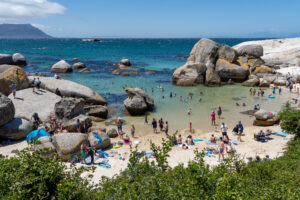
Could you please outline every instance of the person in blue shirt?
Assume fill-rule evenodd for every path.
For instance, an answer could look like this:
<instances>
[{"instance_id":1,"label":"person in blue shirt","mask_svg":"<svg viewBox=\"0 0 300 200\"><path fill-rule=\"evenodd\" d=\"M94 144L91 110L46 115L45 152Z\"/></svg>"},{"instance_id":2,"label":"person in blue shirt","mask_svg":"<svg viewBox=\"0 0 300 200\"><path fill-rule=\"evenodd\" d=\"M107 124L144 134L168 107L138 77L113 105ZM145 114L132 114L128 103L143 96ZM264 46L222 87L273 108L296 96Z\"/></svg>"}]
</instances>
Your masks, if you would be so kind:
<instances>
[{"instance_id":1,"label":"person in blue shirt","mask_svg":"<svg viewBox=\"0 0 300 200\"><path fill-rule=\"evenodd\" d=\"M273 88L273 94L277 93L276 92L276 88L274 86Z\"/></svg>"},{"instance_id":2,"label":"person in blue shirt","mask_svg":"<svg viewBox=\"0 0 300 200\"><path fill-rule=\"evenodd\" d=\"M283 89L279 88L279 94L281 94L282 90Z\"/></svg>"},{"instance_id":3,"label":"person in blue shirt","mask_svg":"<svg viewBox=\"0 0 300 200\"><path fill-rule=\"evenodd\" d=\"M244 129L242 124L240 120L238 124L239 130L241 133L242 135L243 133L243 129Z\"/></svg>"}]
</instances>

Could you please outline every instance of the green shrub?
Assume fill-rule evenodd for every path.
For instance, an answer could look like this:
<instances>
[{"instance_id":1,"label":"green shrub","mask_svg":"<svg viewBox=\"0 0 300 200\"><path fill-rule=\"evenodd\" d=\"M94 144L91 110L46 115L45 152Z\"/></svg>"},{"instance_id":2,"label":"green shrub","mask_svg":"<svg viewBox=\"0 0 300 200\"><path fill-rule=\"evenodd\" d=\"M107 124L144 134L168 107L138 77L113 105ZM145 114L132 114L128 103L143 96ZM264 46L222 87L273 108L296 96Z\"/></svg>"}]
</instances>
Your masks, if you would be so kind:
<instances>
[{"instance_id":1,"label":"green shrub","mask_svg":"<svg viewBox=\"0 0 300 200\"><path fill-rule=\"evenodd\" d=\"M300 110L296 110L296 109L291 107L289 103L288 101L279 114L279 117L281 121L281 125L282 129L283 129L289 133L295 134L297 136L295 137L300 137Z\"/></svg>"}]
</instances>

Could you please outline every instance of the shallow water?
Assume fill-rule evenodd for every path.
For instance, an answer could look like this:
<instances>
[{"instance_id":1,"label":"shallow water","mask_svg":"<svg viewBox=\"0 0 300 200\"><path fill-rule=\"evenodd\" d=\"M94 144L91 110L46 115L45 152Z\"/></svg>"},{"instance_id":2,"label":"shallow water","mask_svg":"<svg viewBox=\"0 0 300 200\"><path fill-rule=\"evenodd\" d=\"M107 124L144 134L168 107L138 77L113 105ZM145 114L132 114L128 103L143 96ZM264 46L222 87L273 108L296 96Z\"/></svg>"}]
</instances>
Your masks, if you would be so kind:
<instances>
[{"instance_id":1,"label":"shallow water","mask_svg":"<svg viewBox=\"0 0 300 200\"><path fill-rule=\"evenodd\" d=\"M106 39L98 43L85 43L78 39L51 39L49 40L0 40L0 53L9 53L20 52L26 57L29 63L24 69L27 72L38 72L53 76L50 72L51 65L63 58L73 65L72 58L76 57L82 62L84 62L91 71L90 73L79 73L78 71L68 74L62 74L62 77L79 83L88 86L102 95L114 109L115 113L113 117L120 116L125 118L131 123L143 123L143 117L129 117L124 115L123 102L127 97L123 87L138 87L143 88L155 99L155 111L149 115L149 120L153 117L158 118L162 117L170 123L170 129L180 129L188 127L189 122L192 122L194 127L204 130L211 130L210 121L210 113L220 105L223 109L223 119L228 125L233 126L237 121L241 120L246 125L251 125L253 120L249 116L240 114L240 112L253 108L254 104L261 104L261 107L267 110L277 111L281 108L282 102L288 101L289 95L283 95L275 99L271 99L258 97L249 96L248 89L239 85L235 85L212 88L201 85L194 87L180 87L172 85L171 80L174 69L184 64L186 59L182 56L187 56L198 39ZM112 75L111 68L115 67L111 63L118 63L122 57L129 58L136 69L140 74L137 76L132 76ZM231 46L250 39L234 39L213 39L219 43L225 43ZM195 93L193 99L186 102L179 102L179 96L186 98L189 92ZM246 107L236 107L235 102L246 103ZM157 89L158 84L165 88L165 92L163 93ZM177 93L177 97L169 98L169 92ZM190 107L192 110L192 115L188 118L187 111ZM155 74L146 74L146 70L153 70ZM151 94L151 88L155 88L155 92ZM200 90L205 94L200 97ZM202 102L198 102L199 98L202 98ZM271 92L267 90L266 95Z\"/></svg>"}]
</instances>

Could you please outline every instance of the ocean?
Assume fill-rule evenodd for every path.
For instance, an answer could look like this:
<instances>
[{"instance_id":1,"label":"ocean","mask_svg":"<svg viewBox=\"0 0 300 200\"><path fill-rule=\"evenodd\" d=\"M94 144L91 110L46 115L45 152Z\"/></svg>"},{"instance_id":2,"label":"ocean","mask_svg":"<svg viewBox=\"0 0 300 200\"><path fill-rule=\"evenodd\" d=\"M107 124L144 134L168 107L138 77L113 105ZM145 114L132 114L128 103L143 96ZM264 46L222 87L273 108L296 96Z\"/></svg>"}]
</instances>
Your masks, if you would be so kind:
<instances>
[{"instance_id":1,"label":"ocean","mask_svg":"<svg viewBox=\"0 0 300 200\"><path fill-rule=\"evenodd\" d=\"M127 97L123 87L139 87L144 89L155 99L155 112L150 114L150 117L163 118L169 121L170 125L177 128L187 127L190 121L201 130L209 130L210 118L210 114L218 106L223 106L224 119L229 125L233 125L242 119L246 125L250 125L252 122L247 115L241 117L240 112L248 109L252 109L254 105L258 103L267 109L274 109L274 104L269 104L270 99L254 97L249 97L248 92L248 88L243 87L238 84L231 86L225 86L217 88L207 87L201 85L194 87L181 87L175 86L171 83L173 70L179 67L185 63L186 59L194 45L199 39L104 39L99 42L82 42L81 39L69 39L7 40L0 40L0 53L8 53L12 54L18 52L24 55L28 62L28 66L22 68L27 72L31 73L35 72L53 76L50 70L52 65L62 59L73 65L72 59L77 58L87 66L91 71L90 73L81 73L76 70L68 74L61 74L62 78L74 81L87 86L101 94L108 102L115 112L109 117L115 117L119 116L127 119L133 123L140 123L143 121L142 117L129 117L124 112L123 102ZM124 76L122 75L113 75L112 71L116 66L112 63L118 63L123 57L128 58L139 73L139 75ZM212 39L218 43L224 43L232 46L244 41L255 40L250 38L238 39L240 38L224 39ZM189 91L195 94L192 100L186 99L186 102L180 102L179 97L187 98ZM281 102L287 100L283 97L279 97L283 100L274 99L276 110L280 109ZM247 107L236 107L236 102L242 103L246 103ZM187 109L192 108L192 115L187 118ZM157 86L164 86L165 92L158 91ZM169 95L171 92L177 96L170 99ZM153 71L153 74L146 74L149 70ZM155 92L151 94L151 88L155 88ZM200 97L199 92L205 93Z\"/></svg>"}]
</instances>

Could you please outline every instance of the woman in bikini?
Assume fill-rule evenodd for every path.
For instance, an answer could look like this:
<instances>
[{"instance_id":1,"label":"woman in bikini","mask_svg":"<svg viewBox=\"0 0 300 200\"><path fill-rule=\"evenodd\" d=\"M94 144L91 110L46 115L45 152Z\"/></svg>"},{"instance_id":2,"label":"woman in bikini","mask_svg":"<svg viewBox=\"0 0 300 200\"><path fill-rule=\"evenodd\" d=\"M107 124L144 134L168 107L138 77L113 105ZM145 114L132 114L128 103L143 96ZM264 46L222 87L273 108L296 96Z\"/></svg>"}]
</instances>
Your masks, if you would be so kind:
<instances>
[{"instance_id":1,"label":"woman in bikini","mask_svg":"<svg viewBox=\"0 0 300 200\"><path fill-rule=\"evenodd\" d=\"M219 163L221 160L220 159L222 155L222 160L224 160L224 150L225 146L223 141L221 136L220 138L220 142L218 147L219 149L219 161L218 159Z\"/></svg>"}]
</instances>

